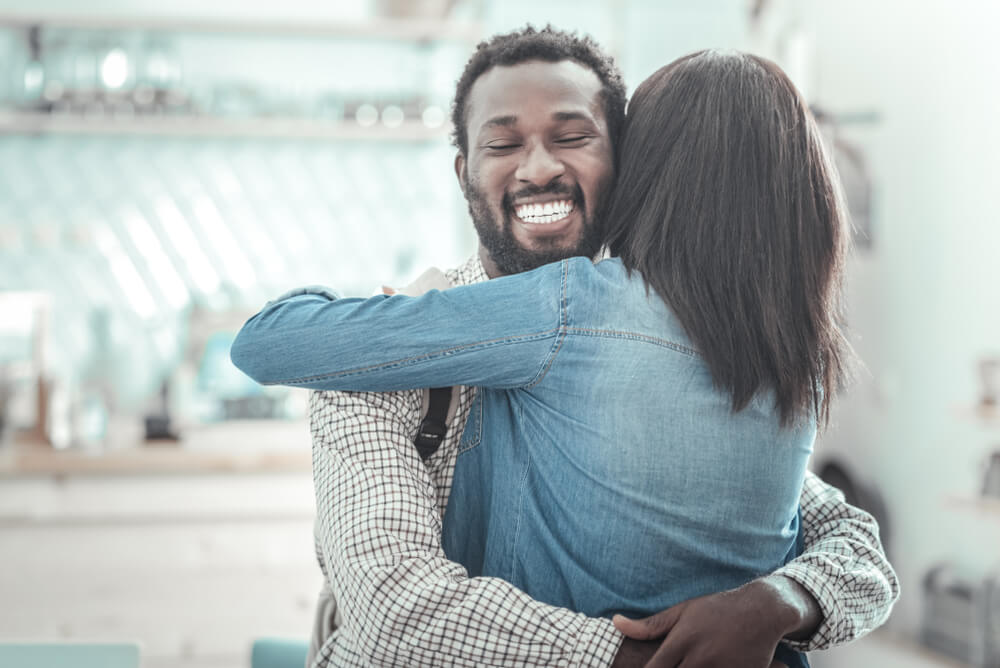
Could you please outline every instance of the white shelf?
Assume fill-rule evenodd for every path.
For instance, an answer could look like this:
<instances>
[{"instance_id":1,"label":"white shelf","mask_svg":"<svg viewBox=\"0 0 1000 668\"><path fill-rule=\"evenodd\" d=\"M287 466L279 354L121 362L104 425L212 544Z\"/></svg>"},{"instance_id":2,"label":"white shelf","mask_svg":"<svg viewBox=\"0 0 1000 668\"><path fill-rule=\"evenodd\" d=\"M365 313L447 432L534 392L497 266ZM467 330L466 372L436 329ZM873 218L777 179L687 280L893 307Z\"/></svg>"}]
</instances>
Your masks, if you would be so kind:
<instances>
[{"instance_id":1,"label":"white shelf","mask_svg":"<svg viewBox=\"0 0 1000 668\"><path fill-rule=\"evenodd\" d=\"M983 426L995 428L1000 428L1000 407L995 405L990 407L980 406L973 410L976 417Z\"/></svg>"},{"instance_id":2,"label":"white shelf","mask_svg":"<svg viewBox=\"0 0 1000 668\"><path fill-rule=\"evenodd\" d=\"M985 428L991 428L1000 429L1000 406L985 406L981 404L975 405L965 405L954 407L955 414L963 420L976 423Z\"/></svg>"},{"instance_id":3,"label":"white shelf","mask_svg":"<svg viewBox=\"0 0 1000 668\"><path fill-rule=\"evenodd\" d=\"M433 41L452 41L474 43L482 37L482 26L475 22L417 18L409 19L395 19L379 18L361 21L320 20L316 21L267 19L260 17L194 17L162 15L158 16L45 13L2 11L0 15L0 26L27 28L34 26L108 30L147 30L177 32L197 32L302 36L397 40L420 42Z\"/></svg>"},{"instance_id":4,"label":"white shelf","mask_svg":"<svg viewBox=\"0 0 1000 668\"><path fill-rule=\"evenodd\" d=\"M1000 498L981 496L973 496L951 495L945 500L950 507L957 509L972 512L981 515L990 516L996 520L1000 520Z\"/></svg>"},{"instance_id":5,"label":"white shelf","mask_svg":"<svg viewBox=\"0 0 1000 668\"><path fill-rule=\"evenodd\" d=\"M450 128L446 125L431 129L418 121L411 121L394 128L378 125L363 127L351 121L328 121L313 119L281 118L229 118L198 116L159 116L119 118L109 117L90 118L67 114L46 114L26 112L0 112L0 134L37 134L199 137L238 137L299 138L338 140L437 141L447 136Z\"/></svg>"}]
</instances>

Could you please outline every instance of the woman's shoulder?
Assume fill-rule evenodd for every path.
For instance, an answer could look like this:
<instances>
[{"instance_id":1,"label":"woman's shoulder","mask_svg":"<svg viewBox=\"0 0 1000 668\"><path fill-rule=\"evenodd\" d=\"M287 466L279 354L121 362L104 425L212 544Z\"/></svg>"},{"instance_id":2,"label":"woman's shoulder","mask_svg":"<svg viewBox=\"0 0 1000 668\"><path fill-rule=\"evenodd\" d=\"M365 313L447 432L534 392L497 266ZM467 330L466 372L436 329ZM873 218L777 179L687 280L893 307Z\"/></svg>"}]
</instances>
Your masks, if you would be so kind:
<instances>
[{"instance_id":1,"label":"woman's shoulder","mask_svg":"<svg viewBox=\"0 0 1000 668\"><path fill-rule=\"evenodd\" d=\"M642 285L642 279L637 272L628 272L619 258L608 258L595 260L582 256L574 256L546 264L520 275L526 280L547 284L556 282L573 291L582 287L586 292L591 293L596 290L601 292L625 290L631 284Z\"/></svg>"},{"instance_id":2,"label":"woman's shoulder","mask_svg":"<svg viewBox=\"0 0 1000 668\"><path fill-rule=\"evenodd\" d=\"M571 325L603 331L634 334L644 338L667 341L674 347L693 353L693 347L672 309L647 285L638 271L629 271L619 258L607 258L595 262L586 258L578 257L563 261L568 279L567 298Z\"/></svg>"},{"instance_id":3,"label":"woman's shoulder","mask_svg":"<svg viewBox=\"0 0 1000 668\"><path fill-rule=\"evenodd\" d=\"M646 298L645 284L639 272L627 270L620 258L615 257L603 258L596 261L583 257L574 257L563 261L569 284L584 288L592 296L602 295L609 296L618 295L622 297L629 293L634 293L636 297Z\"/></svg>"},{"instance_id":4,"label":"woman's shoulder","mask_svg":"<svg viewBox=\"0 0 1000 668\"><path fill-rule=\"evenodd\" d=\"M576 278L617 282L630 277L628 272L620 258L614 257L601 258L596 260L581 256L577 256L566 259L561 262L567 273ZM638 277L637 273L634 277Z\"/></svg>"}]
</instances>

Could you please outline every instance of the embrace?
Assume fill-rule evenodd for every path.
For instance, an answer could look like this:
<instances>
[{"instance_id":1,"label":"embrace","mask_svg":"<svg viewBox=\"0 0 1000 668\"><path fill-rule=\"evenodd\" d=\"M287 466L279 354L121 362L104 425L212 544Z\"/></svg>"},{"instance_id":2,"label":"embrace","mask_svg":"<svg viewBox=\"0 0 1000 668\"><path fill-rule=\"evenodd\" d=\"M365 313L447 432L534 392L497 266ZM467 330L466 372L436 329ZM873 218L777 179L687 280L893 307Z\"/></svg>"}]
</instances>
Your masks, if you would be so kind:
<instances>
[{"instance_id":1,"label":"embrace","mask_svg":"<svg viewBox=\"0 0 1000 668\"><path fill-rule=\"evenodd\" d=\"M453 109L455 172L480 241L478 254L452 272L427 274L400 294L343 299L322 288L300 288L271 303L245 324L232 347L233 362L258 382L311 388L317 555L326 578L313 636L312 666L666 666L672 668L807 666L806 652L854 640L884 622L898 594L898 581L884 555L874 520L806 470L818 428L822 430L850 360L839 324L840 290L849 234L837 178L806 103L778 65L747 53L706 51L679 58L644 80L626 106L625 86L612 60L589 38L531 27L481 43L458 81ZM418 453L422 420L442 396L420 388L455 388L441 422L439 447Z\"/></svg>"}]
</instances>

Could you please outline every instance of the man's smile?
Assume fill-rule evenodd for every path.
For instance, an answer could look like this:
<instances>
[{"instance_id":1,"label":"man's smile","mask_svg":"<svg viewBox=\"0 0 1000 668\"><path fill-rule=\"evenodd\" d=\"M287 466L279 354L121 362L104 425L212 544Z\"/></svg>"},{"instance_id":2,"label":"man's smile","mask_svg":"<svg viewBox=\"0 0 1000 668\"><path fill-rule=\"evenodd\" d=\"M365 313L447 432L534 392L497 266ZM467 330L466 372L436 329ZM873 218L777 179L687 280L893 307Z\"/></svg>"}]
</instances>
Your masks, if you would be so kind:
<instances>
[{"instance_id":1,"label":"man's smile","mask_svg":"<svg viewBox=\"0 0 1000 668\"><path fill-rule=\"evenodd\" d=\"M514 213L521 222L535 224L546 225L560 221L567 218L575 208L573 201L568 199L531 203L526 203L515 206Z\"/></svg>"},{"instance_id":2,"label":"man's smile","mask_svg":"<svg viewBox=\"0 0 1000 668\"><path fill-rule=\"evenodd\" d=\"M585 223L584 218L583 195L578 186L572 186L565 184L554 184L547 188L526 188L515 194L506 196L501 205L514 229L514 234L526 248L535 248L536 242L548 246L553 244L566 245L575 244L581 228Z\"/></svg>"}]
</instances>

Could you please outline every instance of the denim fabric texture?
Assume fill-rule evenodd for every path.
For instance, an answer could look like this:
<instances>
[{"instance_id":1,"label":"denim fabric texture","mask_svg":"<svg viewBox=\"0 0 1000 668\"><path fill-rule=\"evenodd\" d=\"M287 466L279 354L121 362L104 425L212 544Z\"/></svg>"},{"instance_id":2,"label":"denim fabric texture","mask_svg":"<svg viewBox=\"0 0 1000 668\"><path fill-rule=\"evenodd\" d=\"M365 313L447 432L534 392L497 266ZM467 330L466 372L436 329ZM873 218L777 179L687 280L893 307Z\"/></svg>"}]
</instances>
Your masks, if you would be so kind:
<instances>
[{"instance_id":1,"label":"denim fabric texture","mask_svg":"<svg viewBox=\"0 0 1000 668\"><path fill-rule=\"evenodd\" d=\"M444 524L444 550L473 574L502 577L539 600L596 616L653 614L689 598L736 587L781 566L795 555L800 489L816 431L813 419L781 429L772 396L764 392L742 411L733 414L729 396L716 389L707 368L669 307L614 258L595 264L584 258L573 258L526 273L413 298L402 296L331 300L327 295L307 293L272 303L246 324L232 347L233 362L257 381L321 389L380 391L433 386L474 385L481 388L466 428Z\"/></svg>"}]
</instances>

